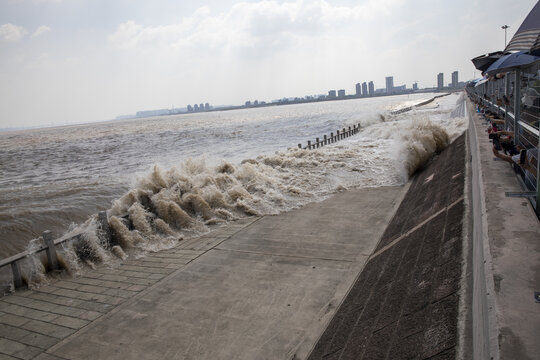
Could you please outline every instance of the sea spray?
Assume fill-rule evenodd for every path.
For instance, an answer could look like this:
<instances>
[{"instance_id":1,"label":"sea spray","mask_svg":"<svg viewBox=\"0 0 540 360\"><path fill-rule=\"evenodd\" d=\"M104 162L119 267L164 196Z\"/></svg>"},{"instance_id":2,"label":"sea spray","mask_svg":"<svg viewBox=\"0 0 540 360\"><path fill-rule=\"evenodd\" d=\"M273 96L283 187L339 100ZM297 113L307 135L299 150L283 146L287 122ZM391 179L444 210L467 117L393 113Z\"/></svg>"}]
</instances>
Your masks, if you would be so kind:
<instances>
[{"instance_id":1,"label":"sea spray","mask_svg":"<svg viewBox=\"0 0 540 360\"><path fill-rule=\"evenodd\" d=\"M227 201L224 194L219 190L215 184L213 184L208 186L201 190L201 196L211 208L213 208L217 210L222 209L228 209L231 207Z\"/></svg>"},{"instance_id":2,"label":"sea spray","mask_svg":"<svg viewBox=\"0 0 540 360\"><path fill-rule=\"evenodd\" d=\"M126 260L128 257L128 256L123 250L120 246L116 245L114 246L112 246L111 251L115 256L122 260Z\"/></svg>"},{"instance_id":3,"label":"sea spray","mask_svg":"<svg viewBox=\"0 0 540 360\"><path fill-rule=\"evenodd\" d=\"M155 227L157 232L163 235L169 236L173 236L175 234L174 232L167 223L165 223L162 219L156 218L153 223Z\"/></svg>"},{"instance_id":4,"label":"sea spray","mask_svg":"<svg viewBox=\"0 0 540 360\"><path fill-rule=\"evenodd\" d=\"M152 202L156 211L156 215L169 225L179 230L190 228L193 224L193 220L188 213L181 208L175 200L176 196L171 196L171 191L162 191L152 197Z\"/></svg>"},{"instance_id":5,"label":"sea spray","mask_svg":"<svg viewBox=\"0 0 540 360\"><path fill-rule=\"evenodd\" d=\"M196 194L186 194L183 198L184 206L188 206L192 209L193 213L194 213L200 216L205 220L209 220L216 216L212 210L210 206L200 195Z\"/></svg>"},{"instance_id":6,"label":"sea spray","mask_svg":"<svg viewBox=\"0 0 540 360\"><path fill-rule=\"evenodd\" d=\"M116 216L111 216L109 219L109 224L111 231L111 235L113 242L117 243L124 249L129 249L133 248L134 244L134 240L130 231L126 225Z\"/></svg>"},{"instance_id":7,"label":"sea spray","mask_svg":"<svg viewBox=\"0 0 540 360\"><path fill-rule=\"evenodd\" d=\"M35 253L28 256L19 261L19 266L21 270L21 275L23 283L27 285L30 289L34 289L40 286L48 283L48 279L45 274L48 267L47 257L42 253ZM44 240L40 237L30 241L27 250L32 252L36 249L41 247ZM9 289L13 290L12 284Z\"/></svg>"},{"instance_id":8,"label":"sea spray","mask_svg":"<svg viewBox=\"0 0 540 360\"><path fill-rule=\"evenodd\" d=\"M107 263L110 261L110 257L109 252L104 249L98 236L96 217L93 217L84 224L72 230L79 233L74 240L62 243L59 255L63 257L62 266L68 273L73 275L81 272L84 265L94 268L96 264Z\"/></svg>"},{"instance_id":9,"label":"sea spray","mask_svg":"<svg viewBox=\"0 0 540 360\"><path fill-rule=\"evenodd\" d=\"M141 189L137 187L128 191L128 192L117 200L115 200L111 208L108 212L110 216L125 216L128 212L129 208L136 203L141 203L143 206L148 207L150 203L150 197L154 194L150 191Z\"/></svg>"},{"instance_id":10,"label":"sea spray","mask_svg":"<svg viewBox=\"0 0 540 360\"><path fill-rule=\"evenodd\" d=\"M411 124L412 125L408 132L404 132L400 134L403 148L403 164L409 176L411 175L435 153L441 151L449 145L449 137L445 130L440 126L431 122L428 118L423 118L418 119Z\"/></svg>"},{"instance_id":11,"label":"sea spray","mask_svg":"<svg viewBox=\"0 0 540 360\"><path fill-rule=\"evenodd\" d=\"M135 229L146 235L152 235L152 229L148 219L150 217L150 213L147 212L140 203L134 203L128 210L129 217L131 220Z\"/></svg>"},{"instance_id":12,"label":"sea spray","mask_svg":"<svg viewBox=\"0 0 540 360\"><path fill-rule=\"evenodd\" d=\"M463 131L465 120L448 118L449 111L439 110L432 115L414 110L401 115L372 116L363 126L359 134L339 142L314 150L292 149L271 154L255 156L236 162L211 158L204 156L187 158L170 167L152 166L146 174L140 174L129 190L115 200L107 213L113 242L109 251L105 250L95 238L87 244L72 248L65 258L75 272L85 267L102 262L108 264L115 257L123 259L129 256L144 256L145 252L173 247L184 238L196 236L207 232L212 225L252 215L278 214L314 201L320 201L337 192L360 187L373 187L399 185L435 152L441 151L458 132ZM89 225L86 230L90 235L93 229Z\"/></svg>"}]
</instances>

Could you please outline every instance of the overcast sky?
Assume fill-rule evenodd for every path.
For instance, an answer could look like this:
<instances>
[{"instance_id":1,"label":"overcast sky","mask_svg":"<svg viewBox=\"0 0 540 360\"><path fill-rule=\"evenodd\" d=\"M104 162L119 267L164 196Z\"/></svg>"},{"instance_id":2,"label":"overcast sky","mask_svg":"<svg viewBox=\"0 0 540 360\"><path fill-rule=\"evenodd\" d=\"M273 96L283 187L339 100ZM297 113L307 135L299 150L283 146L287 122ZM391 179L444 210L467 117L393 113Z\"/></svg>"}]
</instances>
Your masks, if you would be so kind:
<instances>
[{"instance_id":1,"label":"overcast sky","mask_svg":"<svg viewBox=\"0 0 540 360\"><path fill-rule=\"evenodd\" d=\"M279 98L325 93L330 89L343 89L353 94L356 82L374 81L376 88L384 88L385 76L394 75L394 85L406 84L409 88L416 79L422 88L434 86L438 72L445 73L445 83L450 80L452 71L458 70L460 80L468 80L476 76L470 59L480 54L504 49L504 32L500 27L508 23L508 42L537 0L368 0L254 1L212 0L203 1L147 0L0 0L0 128L76 123L105 120L140 110L179 107L194 103L239 104L255 99L269 101Z\"/></svg>"}]
</instances>

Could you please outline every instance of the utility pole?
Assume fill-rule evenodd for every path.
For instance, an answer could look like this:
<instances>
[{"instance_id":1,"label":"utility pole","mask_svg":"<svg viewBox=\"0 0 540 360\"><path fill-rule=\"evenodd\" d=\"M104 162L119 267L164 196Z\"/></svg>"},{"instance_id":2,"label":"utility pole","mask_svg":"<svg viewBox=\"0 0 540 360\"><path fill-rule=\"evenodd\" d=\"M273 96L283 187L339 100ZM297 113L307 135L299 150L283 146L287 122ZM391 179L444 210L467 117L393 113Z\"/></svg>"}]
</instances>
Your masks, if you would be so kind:
<instances>
[{"instance_id":1,"label":"utility pole","mask_svg":"<svg viewBox=\"0 0 540 360\"><path fill-rule=\"evenodd\" d=\"M505 40L504 45L505 43L505 47L506 49L507 41L507 30L509 27L508 25L504 25L500 28L504 29L505 35Z\"/></svg>"}]
</instances>

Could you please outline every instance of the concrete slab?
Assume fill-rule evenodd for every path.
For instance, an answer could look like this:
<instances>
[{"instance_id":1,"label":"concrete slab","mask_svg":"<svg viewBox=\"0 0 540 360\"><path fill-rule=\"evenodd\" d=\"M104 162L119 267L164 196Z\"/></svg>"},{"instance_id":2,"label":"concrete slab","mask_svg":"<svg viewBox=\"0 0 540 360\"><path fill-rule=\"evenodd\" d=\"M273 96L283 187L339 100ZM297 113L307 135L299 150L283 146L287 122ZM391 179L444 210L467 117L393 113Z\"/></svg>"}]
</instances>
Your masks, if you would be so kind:
<instances>
[{"instance_id":1,"label":"concrete slab","mask_svg":"<svg viewBox=\"0 0 540 360\"><path fill-rule=\"evenodd\" d=\"M323 202L309 205L302 209L301 216L273 216L262 219L218 247L222 249L288 256L293 256L319 258L348 261L355 261L362 257L370 256L372 250L373 240L380 238L380 228L386 226L387 222L388 202L394 200L396 195L392 187L388 193L385 188L355 192L341 193Z\"/></svg>"},{"instance_id":2,"label":"concrete slab","mask_svg":"<svg viewBox=\"0 0 540 360\"><path fill-rule=\"evenodd\" d=\"M328 200L277 216L265 217L255 222L194 261L121 305L109 313L48 350L49 354L72 359L92 359L96 358L119 359L294 359L305 358L324 329L378 241L407 187L354 190L337 195Z\"/></svg>"}]
</instances>

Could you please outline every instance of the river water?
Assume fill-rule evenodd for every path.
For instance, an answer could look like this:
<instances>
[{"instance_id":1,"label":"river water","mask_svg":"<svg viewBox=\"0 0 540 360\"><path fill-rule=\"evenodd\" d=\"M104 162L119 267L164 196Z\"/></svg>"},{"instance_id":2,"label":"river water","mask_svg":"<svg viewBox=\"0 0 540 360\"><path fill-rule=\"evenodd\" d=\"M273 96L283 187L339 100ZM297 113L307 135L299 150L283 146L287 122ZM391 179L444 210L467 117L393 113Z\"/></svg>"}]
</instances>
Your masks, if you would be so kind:
<instances>
[{"instance_id":1,"label":"river water","mask_svg":"<svg viewBox=\"0 0 540 360\"><path fill-rule=\"evenodd\" d=\"M46 229L58 237L79 226L89 226L91 217L101 210L106 210L118 234L127 229L116 220L128 219L130 232L123 241L146 244L153 243L170 244L161 240L206 232L209 225L252 214L270 214L279 213L351 188L399 185L424 161L464 131L466 123L463 112L451 112L464 102L460 94L443 97L417 109L394 116L391 111L432 98L437 94L406 95L190 114L0 133L0 259L23 250ZM296 149L299 144L356 124L362 125L360 133L337 143L312 151Z\"/></svg>"}]
</instances>

